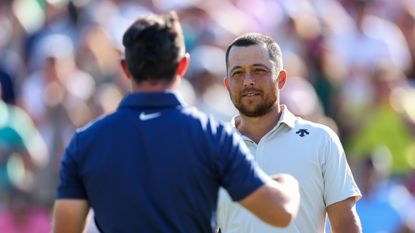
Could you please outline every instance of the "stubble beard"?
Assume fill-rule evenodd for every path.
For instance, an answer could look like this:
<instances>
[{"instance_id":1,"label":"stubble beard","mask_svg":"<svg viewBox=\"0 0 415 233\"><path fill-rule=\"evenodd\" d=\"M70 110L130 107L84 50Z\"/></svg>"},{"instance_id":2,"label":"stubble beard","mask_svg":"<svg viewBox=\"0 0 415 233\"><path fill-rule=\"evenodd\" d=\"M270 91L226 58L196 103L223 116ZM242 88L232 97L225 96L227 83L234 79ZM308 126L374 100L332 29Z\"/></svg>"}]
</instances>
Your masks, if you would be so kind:
<instances>
[{"instance_id":1,"label":"stubble beard","mask_svg":"<svg viewBox=\"0 0 415 233\"><path fill-rule=\"evenodd\" d=\"M235 106L238 110L240 114L249 117L259 117L264 115L272 111L272 109L275 104L277 99L275 95L271 95L273 96L265 97L260 103L254 104L256 103L242 103L241 97L240 99L239 97L237 102L233 98L233 102ZM254 108L250 106L255 105Z\"/></svg>"}]
</instances>

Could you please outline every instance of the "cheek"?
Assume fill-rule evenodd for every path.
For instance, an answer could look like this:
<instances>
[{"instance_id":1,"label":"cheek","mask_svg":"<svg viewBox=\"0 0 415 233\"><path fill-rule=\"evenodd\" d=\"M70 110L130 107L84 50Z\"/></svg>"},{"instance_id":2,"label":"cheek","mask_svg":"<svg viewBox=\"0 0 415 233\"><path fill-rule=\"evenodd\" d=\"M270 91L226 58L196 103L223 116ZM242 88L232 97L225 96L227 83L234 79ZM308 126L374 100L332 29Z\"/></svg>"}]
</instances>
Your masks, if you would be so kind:
<instances>
[{"instance_id":1,"label":"cheek","mask_svg":"<svg viewBox=\"0 0 415 233\"><path fill-rule=\"evenodd\" d=\"M227 88L231 95L232 95L238 92L238 86L236 85L234 84L236 83L230 82L229 81Z\"/></svg>"},{"instance_id":2,"label":"cheek","mask_svg":"<svg viewBox=\"0 0 415 233\"><path fill-rule=\"evenodd\" d=\"M238 95L236 90L231 88L231 89L228 90L229 92L230 97L233 99L237 98L235 97L238 96Z\"/></svg>"},{"instance_id":3,"label":"cheek","mask_svg":"<svg viewBox=\"0 0 415 233\"><path fill-rule=\"evenodd\" d=\"M239 90L236 88L231 86L231 85L229 86L228 87L228 92L231 99L232 100L234 101L238 99L239 94Z\"/></svg>"},{"instance_id":4,"label":"cheek","mask_svg":"<svg viewBox=\"0 0 415 233\"><path fill-rule=\"evenodd\" d=\"M267 89L270 90L274 90L278 89L278 83L272 82L267 82L266 85Z\"/></svg>"}]
</instances>

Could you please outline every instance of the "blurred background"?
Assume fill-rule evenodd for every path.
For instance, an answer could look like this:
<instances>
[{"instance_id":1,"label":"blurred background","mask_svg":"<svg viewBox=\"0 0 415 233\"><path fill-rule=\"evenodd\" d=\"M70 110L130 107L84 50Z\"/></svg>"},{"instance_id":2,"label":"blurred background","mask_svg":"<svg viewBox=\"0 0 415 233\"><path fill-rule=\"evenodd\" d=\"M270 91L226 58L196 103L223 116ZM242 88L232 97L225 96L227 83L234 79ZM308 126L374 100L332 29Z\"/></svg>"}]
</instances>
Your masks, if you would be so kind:
<instances>
[{"instance_id":1,"label":"blurred background","mask_svg":"<svg viewBox=\"0 0 415 233\"><path fill-rule=\"evenodd\" d=\"M246 32L260 32L271 36L279 43L283 51L284 65L289 77L281 98L295 114L329 126L339 134L356 179L364 196L356 205L366 233L415 232L415 0L174 0L0 0L0 232L5 233L45 233L51 230L51 212L59 177L60 160L64 149L75 130L98 116L114 111L120 101L129 91L129 84L117 64L123 53L121 38L127 27L140 15L151 12L162 13L172 10L177 11L184 30L187 51L191 54L191 65L181 87L185 100L224 121L229 121L236 112L223 85L226 46L237 36Z\"/></svg>"}]
</instances>

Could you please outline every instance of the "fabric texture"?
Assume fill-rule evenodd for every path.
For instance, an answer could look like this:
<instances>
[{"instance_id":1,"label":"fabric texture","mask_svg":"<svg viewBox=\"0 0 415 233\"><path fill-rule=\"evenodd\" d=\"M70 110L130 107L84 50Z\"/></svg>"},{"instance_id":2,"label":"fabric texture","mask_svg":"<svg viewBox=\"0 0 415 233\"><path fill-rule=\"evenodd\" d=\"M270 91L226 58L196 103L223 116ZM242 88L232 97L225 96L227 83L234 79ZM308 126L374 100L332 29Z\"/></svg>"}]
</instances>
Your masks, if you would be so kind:
<instances>
[{"instance_id":1,"label":"fabric texture","mask_svg":"<svg viewBox=\"0 0 415 233\"><path fill-rule=\"evenodd\" d=\"M267 174L287 173L292 175L299 181L301 198L300 210L295 220L286 228L276 228L264 223L239 205L232 202L224 190L220 191L217 217L219 226L223 232L230 233L242 232L246 233L255 232L266 233L270 232L275 233L281 232L288 233L324 232L326 213L326 208L330 205L353 196L360 198L361 194L355 182L347 162L343 148L338 137L332 130L325 126L311 122L295 116L284 106L282 115L276 126L262 138L258 144L244 136L243 138L260 166Z\"/></svg>"},{"instance_id":2,"label":"fabric texture","mask_svg":"<svg viewBox=\"0 0 415 233\"><path fill-rule=\"evenodd\" d=\"M102 232L211 232L216 227L214 213L217 203L218 187L223 186L237 202L264 184L266 178L263 172L256 166L252 157L239 136L233 131L232 127L219 123L210 117L192 107L185 106L175 93L166 93L138 93L128 95L121 103L117 111L96 121L77 131L66 150L62 160L61 181L57 194L59 199L70 198L87 199L94 211L96 224Z\"/></svg>"}]
</instances>

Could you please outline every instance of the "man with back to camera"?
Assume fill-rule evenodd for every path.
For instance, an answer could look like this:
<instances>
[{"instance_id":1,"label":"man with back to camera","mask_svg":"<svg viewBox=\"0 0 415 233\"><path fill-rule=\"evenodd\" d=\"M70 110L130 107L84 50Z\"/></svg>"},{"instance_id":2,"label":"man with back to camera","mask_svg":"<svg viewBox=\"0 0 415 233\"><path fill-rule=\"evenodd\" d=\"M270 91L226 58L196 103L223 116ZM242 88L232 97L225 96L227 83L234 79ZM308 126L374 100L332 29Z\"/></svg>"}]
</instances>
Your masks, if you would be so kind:
<instances>
[{"instance_id":1,"label":"man with back to camera","mask_svg":"<svg viewBox=\"0 0 415 233\"><path fill-rule=\"evenodd\" d=\"M277 226L287 226L295 216L299 205L298 184L292 176L285 174L275 175L273 180L256 166L248 150L238 135L230 127L226 127L205 114L183 104L176 91L189 63L189 56L185 53L182 31L175 12L165 15L147 15L138 19L124 34L125 60L120 61L126 76L130 79L133 92L124 98L114 113L99 119L76 132L66 150L62 160L60 182L55 203L53 233L81 233L85 227L86 216L90 208L94 210L95 222L102 233L161 232L213 232L215 225L214 212L216 208L218 190L221 185L229 192L233 199L270 224Z\"/></svg>"},{"instance_id":2,"label":"man with back to camera","mask_svg":"<svg viewBox=\"0 0 415 233\"><path fill-rule=\"evenodd\" d=\"M238 232L251 233L276 233L280 232L289 233L324 233L326 212L330 220L332 232L337 233L343 232L352 233L361 232L360 221L355 209L355 203L361 196L347 162L343 148L337 135L326 126L307 121L293 115L285 105L280 105L279 94L287 79L287 75L283 67L281 50L276 42L270 37L257 33L248 33L236 38L228 47L226 54L227 77L225 83L232 101L240 113L232 121L233 126L240 132L259 165L269 174L284 172L293 175L298 181L300 185L301 202L298 216L286 229L278 229L262 222L230 200L224 191L220 192L217 214L218 225L224 233L234 233Z\"/></svg>"}]
</instances>

